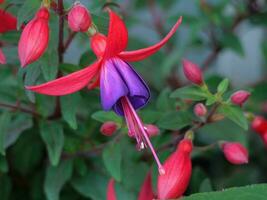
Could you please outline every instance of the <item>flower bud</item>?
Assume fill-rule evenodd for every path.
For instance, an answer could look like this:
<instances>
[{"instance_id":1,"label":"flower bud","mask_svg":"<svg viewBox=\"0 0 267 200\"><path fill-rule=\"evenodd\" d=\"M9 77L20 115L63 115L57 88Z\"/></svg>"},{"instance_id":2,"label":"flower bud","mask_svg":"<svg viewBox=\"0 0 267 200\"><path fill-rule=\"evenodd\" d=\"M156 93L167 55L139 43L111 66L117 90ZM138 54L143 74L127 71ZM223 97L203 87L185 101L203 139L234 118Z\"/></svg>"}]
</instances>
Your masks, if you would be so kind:
<instances>
[{"instance_id":1,"label":"flower bud","mask_svg":"<svg viewBox=\"0 0 267 200\"><path fill-rule=\"evenodd\" d=\"M156 125L150 124L145 124L145 127L144 127L149 137L155 136L159 134L160 130L159 129Z\"/></svg>"},{"instance_id":2,"label":"flower bud","mask_svg":"<svg viewBox=\"0 0 267 200\"><path fill-rule=\"evenodd\" d=\"M100 129L100 131L103 135L107 136L111 136L117 131L118 127L116 123L112 121L106 121L108 122L103 123Z\"/></svg>"},{"instance_id":3,"label":"flower bud","mask_svg":"<svg viewBox=\"0 0 267 200\"><path fill-rule=\"evenodd\" d=\"M199 103L195 105L194 110L195 115L199 117L205 116L207 112L207 108L201 103Z\"/></svg>"},{"instance_id":4,"label":"flower bud","mask_svg":"<svg viewBox=\"0 0 267 200\"><path fill-rule=\"evenodd\" d=\"M11 31L16 30L17 26L17 18L8 12L4 10L0 9L0 33L3 33Z\"/></svg>"},{"instance_id":5,"label":"flower bud","mask_svg":"<svg viewBox=\"0 0 267 200\"><path fill-rule=\"evenodd\" d=\"M97 57L99 57L103 56L104 53L106 48L106 36L100 33L97 33L91 37L90 42L91 48L93 52L94 52Z\"/></svg>"},{"instance_id":6,"label":"flower bud","mask_svg":"<svg viewBox=\"0 0 267 200\"><path fill-rule=\"evenodd\" d=\"M6 59L4 54L0 48L0 64L6 64Z\"/></svg>"},{"instance_id":7,"label":"flower bud","mask_svg":"<svg viewBox=\"0 0 267 200\"><path fill-rule=\"evenodd\" d=\"M76 3L71 9L68 14L68 23L71 30L75 32L86 32L90 26L92 22L90 13L86 7L79 3Z\"/></svg>"},{"instance_id":8,"label":"flower bud","mask_svg":"<svg viewBox=\"0 0 267 200\"><path fill-rule=\"evenodd\" d=\"M248 153L246 148L241 144L237 142L224 142L221 147L225 157L230 163L238 165L243 164L247 164L248 162Z\"/></svg>"},{"instance_id":9,"label":"flower bud","mask_svg":"<svg viewBox=\"0 0 267 200\"><path fill-rule=\"evenodd\" d=\"M41 57L45 51L48 45L49 39L49 26L48 22L49 18L49 12L47 8L43 7L38 10L35 16L24 28L20 38L18 48L18 52L22 68L29 64L35 61Z\"/></svg>"},{"instance_id":10,"label":"flower bud","mask_svg":"<svg viewBox=\"0 0 267 200\"><path fill-rule=\"evenodd\" d=\"M138 196L138 200L151 200L155 197L154 196L153 190L152 183L151 173L148 173L144 181Z\"/></svg>"},{"instance_id":11,"label":"flower bud","mask_svg":"<svg viewBox=\"0 0 267 200\"><path fill-rule=\"evenodd\" d=\"M231 102L234 104L241 106L245 103L251 94L249 92L242 90L240 90L231 95Z\"/></svg>"},{"instance_id":12,"label":"flower bud","mask_svg":"<svg viewBox=\"0 0 267 200\"><path fill-rule=\"evenodd\" d=\"M267 120L264 118L260 116L256 116L252 122L251 126L253 130L259 134L265 134L266 131L267 133Z\"/></svg>"},{"instance_id":13,"label":"flower bud","mask_svg":"<svg viewBox=\"0 0 267 200\"><path fill-rule=\"evenodd\" d=\"M3 4L5 0L0 0L0 5L2 2Z\"/></svg>"},{"instance_id":14,"label":"flower bud","mask_svg":"<svg viewBox=\"0 0 267 200\"><path fill-rule=\"evenodd\" d=\"M107 187L107 192L106 196L107 195L106 199L109 200L116 200L117 198L116 199L116 194L114 186L115 182L114 179L110 179L110 180Z\"/></svg>"},{"instance_id":15,"label":"flower bud","mask_svg":"<svg viewBox=\"0 0 267 200\"><path fill-rule=\"evenodd\" d=\"M202 85L203 81L202 74L202 72L198 66L198 65L195 64L188 60L186 60L184 59L182 63L183 63L183 70L184 74L188 80L195 84L200 85Z\"/></svg>"},{"instance_id":16,"label":"flower bud","mask_svg":"<svg viewBox=\"0 0 267 200\"><path fill-rule=\"evenodd\" d=\"M163 166L165 170L165 174L161 175L159 175L158 180L157 186L158 192L158 198L161 199L171 199L180 197L185 191L186 190L190 180L192 169L192 167L190 155L192 151L193 145L192 146L192 141L188 139L183 139L179 144L176 151L170 155L164 163Z\"/></svg>"}]
</instances>

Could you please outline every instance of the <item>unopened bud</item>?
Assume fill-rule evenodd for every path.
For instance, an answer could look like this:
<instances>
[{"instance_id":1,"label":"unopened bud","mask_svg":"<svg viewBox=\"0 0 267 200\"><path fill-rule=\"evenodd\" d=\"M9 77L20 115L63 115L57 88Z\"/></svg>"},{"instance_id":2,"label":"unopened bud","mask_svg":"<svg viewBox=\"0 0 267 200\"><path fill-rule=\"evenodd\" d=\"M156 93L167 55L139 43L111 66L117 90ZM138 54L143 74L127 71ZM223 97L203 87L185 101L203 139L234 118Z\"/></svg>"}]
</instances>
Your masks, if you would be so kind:
<instances>
[{"instance_id":1,"label":"unopened bud","mask_svg":"<svg viewBox=\"0 0 267 200\"><path fill-rule=\"evenodd\" d=\"M248 152L246 148L241 144L237 142L224 142L221 147L225 157L230 163L237 165L243 164L247 164L248 162Z\"/></svg>"},{"instance_id":2,"label":"unopened bud","mask_svg":"<svg viewBox=\"0 0 267 200\"><path fill-rule=\"evenodd\" d=\"M0 64L6 64L6 59L4 54L0 48Z\"/></svg>"},{"instance_id":3,"label":"unopened bud","mask_svg":"<svg viewBox=\"0 0 267 200\"><path fill-rule=\"evenodd\" d=\"M118 127L116 123L112 121L106 121L108 122L103 123L100 129L100 131L103 135L107 136L111 136L117 131Z\"/></svg>"},{"instance_id":4,"label":"unopened bud","mask_svg":"<svg viewBox=\"0 0 267 200\"><path fill-rule=\"evenodd\" d=\"M160 131L159 129L156 125L150 124L146 124L145 127L144 127L149 137L158 135Z\"/></svg>"},{"instance_id":5,"label":"unopened bud","mask_svg":"<svg viewBox=\"0 0 267 200\"><path fill-rule=\"evenodd\" d=\"M264 117L258 116L256 116L252 122L251 126L253 130L259 134L265 134L267 131L267 121Z\"/></svg>"},{"instance_id":6,"label":"unopened bud","mask_svg":"<svg viewBox=\"0 0 267 200\"><path fill-rule=\"evenodd\" d=\"M240 90L231 95L231 102L234 104L241 106L245 103L251 94L249 92L242 90Z\"/></svg>"},{"instance_id":7,"label":"unopened bud","mask_svg":"<svg viewBox=\"0 0 267 200\"><path fill-rule=\"evenodd\" d=\"M188 60L185 60L184 58L183 63L183 71L187 79L193 83L198 85L202 85L203 83L202 72L199 67L195 64Z\"/></svg>"},{"instance_id":8,"label":"unopened bud","mask_svg":"<svg viewBox=\"0 0 267 200\"><path fill-rule=\"evenodd\" d=\"M76 32L86 32L90 26L92 22L90 13L86 7L79 3L76 3L71 9L68 14L68 22L70 29Z\"/></svg>"},{"instance_id":9,"label":"unopened bud","mask_svg":"<svg viewBox=\"0 0 267 200\"><path fill-rule=\"evenodd\" d=\"M204 104L200 103L199 103L195 105L194 110L195 115L199 117L205 116L207 112L207 109Z\"/></svg>"}]
</instances>

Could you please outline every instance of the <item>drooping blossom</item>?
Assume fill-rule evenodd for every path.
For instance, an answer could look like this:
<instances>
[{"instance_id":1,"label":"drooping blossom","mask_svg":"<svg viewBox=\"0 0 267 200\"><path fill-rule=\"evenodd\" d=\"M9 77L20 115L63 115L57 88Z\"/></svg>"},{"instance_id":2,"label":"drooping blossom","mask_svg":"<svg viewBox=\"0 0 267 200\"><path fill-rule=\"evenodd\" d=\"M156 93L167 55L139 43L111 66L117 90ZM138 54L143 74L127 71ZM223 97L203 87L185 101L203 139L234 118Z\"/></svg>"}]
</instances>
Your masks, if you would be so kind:
<instances>
[{"instance_id":1,"label":"drooping blossom","mask_svg":"<svg viewBox=\"0 0 267 200\"><path fill-rule=\"evenodd\" d=\"M155 196L153 190L152 183L152 179L150 171L145 178L145 179L141 187L141 189L138 196L138 200L150 200L154 199Z\"/></svg>"},{"instance_id":2,"label":"drooping blossom","mask_svg":"<svg viewBox=\"0 0 267 200\"><path fill-rule=\"evenodd\" d=\"M24 67L40 58L42 56L46 49L48 45L49 39L49 10L45 7L41 7L38 11L35 16L24 28L19 41L18 50L19 57L21 64L22 67Z\"/></svg>"},{"instance_id":3,"label":"drooping blossom","mask_svg":"<svg viewBox=\"0 0 267 200\"><path fill-rule=\"evenodd\" d=\"M6 59L4 54L1 48L0 51L0 64L6 64Z\"/></svg>"},{"instance_id":4,"label":"drooping blossom","mask_svg":"<svg viewBox=\"0 0 267 200\"><path fill-rule=\"evenodd\" d=\"M192 169L192 165L190 155L192 151L193 145L191 140L187 139L183 139L179 144L175 152L170 155L164 163L163 166L165 170L165 174L163 175L159 175L158 178L157 187L158 195L158 199L172 199L177 198L182 196L182 195L186 190L188 186L190 180Z\"/></svg>"},{"instance_id":5,"label":"drooping blossom","mask_svg":"<svg viewBox=\"0 0 267 200\"><path fill-rule=\"evenodd\" d=\"M265 133L261 135L262 140L266 148L267 148L267 130Z\"/></svg>"},{"instance_id":6,"label":"drooping blossom","mask_svg":"<svg viewBox=\"0 0 267 200\"><path fill-rule=\"evenodd\" d=\"M99 33L95 34L91 39L91 45L93 52L97 55L98 59L95 63L79 71L73 73L61 78L36 86L27 86L26 88L38 93L57 96L70 94L79 90L87 86L91 89L100 85L101 104L104 110L107 111L113 109L115 113L126 118L127 123L130 136L134 136L137 142L138 149L142 149L146 147L150 148L158 165L159 170L162 174L164 171L155 152L145 129L142 121L138 116L135 110L136 110L144 106L148 101L150 96L150 92L145 82L137 73L127 61L137 61L145 59L159 50L171 37L176 31L182 20L181 17L177 22L165 38L158 43L150 47L133 51L125 51L128 41L128 32L124 23L113 11L109 10L110 19L108 35L107 37Z\"/></svg>"},{"instance_id":7,"label":"drooping blossom","mask_svg":"<svg viewBox=\"0 0 267 200\"><path fill-rule=\"evenodd\" d=\"M230 163L238 165L245 164L249 163L248 162L248 152L246 148L241 144L237 142L224 142L221 147L225 157Z\"/></svg>"},{"instance_id":8,"label":"drooping blossom","mask_svg":"<svg viewBox=\"0 0 267 200\"><path fill-rule=\"evenodd\" d=\"M68 23L71 30L77 32L81 31L82 32L86 32L92 23L91 16L88 10L85 6L78 2L76 2L69 12L68 15Z\"/></svg>"},{"instance_id":9,"label":"drooping blossom","mask_svg":"<svg viewBox=\"0 0 267 200\"><path fill-rule=\"evenodd\" d=\"M111 121L106 121L108 122L103 123L101 127L100 126L100 131L103 135L107 136L111 136L117 131L118 127L118 126L115 122Z\"/></svg>"},{"instance_id":10,"label":"drooping blossom","mask_svg":"<svg viewBox=\"0 0 267 200\"><path fill-rule=\"evenodd\" d=\"M15 16L8 12L2 9L0 9L0 33L3 33L11 31L16 30L17 26L17 18Z\"/></svg>"},{"instance_id":11,"label":"drooping blossom","mask_svg":"<svg viewBox=\"0 0 267 200\"><path fill-rule=\"evenodd\" d=\"M153 200L155 196L153 192L152 184L151 173L149 172L145 178L145 179L142 185L138 196L138 200ZM116 200L117 198L116 192L115 189L115 183L114 179L110 179L110 180L107 187L106 198L108 200Z\"/></svg>"},{"instance_id":12,"label":"drooping blossom","mask_svg":"<svg viewBox=\"0 0 267 200\"><path fill-rule=\"evenodd\" d=\"M249 92L242 90L240 90L231 95L231 102L234 104L241 106L245 103L250 96L251 94Z\"/></svg>"},{"instance_id":13,"label":"drooping blossom","mask_svg":"<svg viewBox=\"0 0 267 200\"><path fill-rule=\"evenodd\" d=\"M114 189L115 182L114 179L110 179L110 180L107 187L106 198L108 200L114 200L118 199L116 197L115 187Z\"/></svg>"},{"instance_id":14,"label":"drooping blossom","mask_svg":"<svg viewBox=\"0 0 267 200\"><path fill-rule=\"evenodd\" d=\"M197 85L202 85L203 83L202 71L200 70L199 66L194 63L191 62L191 61L184 59L182 62L183 66L183 70L184 74L188 80Z\"/></svg>"},{"instance_id":15,"label":"drooping blossom","mask_svg":"<svg viewBox=\"0 0 267 200\"><path fill-rule=\"evenodd\" d=\"M199 103L195 105L194 108L194 112L196 116L201 117L206 115L207 111L207 109L205 105L201 103Z\"/></svg>"}]
</instances>

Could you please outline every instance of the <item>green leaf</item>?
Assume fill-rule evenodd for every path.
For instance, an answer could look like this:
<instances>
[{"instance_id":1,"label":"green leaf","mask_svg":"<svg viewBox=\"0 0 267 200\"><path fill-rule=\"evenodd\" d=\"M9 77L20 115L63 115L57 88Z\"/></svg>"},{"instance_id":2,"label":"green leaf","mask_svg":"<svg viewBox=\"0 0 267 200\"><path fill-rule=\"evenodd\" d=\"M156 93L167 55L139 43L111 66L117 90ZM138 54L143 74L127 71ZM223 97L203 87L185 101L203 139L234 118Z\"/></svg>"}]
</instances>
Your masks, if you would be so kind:
<instances>
[{"instance_id":1,"label":"green leaf","mask_svg":"<svg viewBox=\"0 0 267 200\"><path fill-rule=\"evenodd\" d=\"M5 144L8 131L7 133L7 131L9 124L11 120L11 114L7 112L5 112L1 114L0 119L0 131L1 129L0 136L0 153L3 155L5 155Z\"/></svg>"},{"instance_id":2,"label":"green leaf","mask_svg":"<svg viewBox=\"0 0 267 200\"><path fill-rule=\"evenodd\" d=\"M57 52L55 48L49 48L39 60L39 62L41 67L42 73L45 79L45 81L50 81L56 78L58 70L58 61Z\"/></svg>"},{"instance_id":3,"label":"green leaf","mask_svg":"<svg viewBox=\"0 0 267 200\"><path fill-rule=\"evenodd\" d=\"M243 112L241 108L236 106L229 105L223 104L225 105L221 105L218 109L218 112L222 114L226 117L228 118L237 124L241 127L246 130L248 129L248 123L246 117L245 117Z\"/></svg>"},{"instance_id":4,"label":"green leaf","mask_svg":"<svg viewBox=\"0 0 267 200\"><path fill-rule=\"evenodd\" d=\"M46 145L47 151L48 151L49 159L52 165L55 166L58 164L60 158L64 143L64 139L63 128L60 123L54 122L49 122L51 123L45 122L41 122L40 126L40 130L41 136L43 140Z\"/></svg>"},{"instance_id":5,"label":"green leaf","mask_svg":"<svg viewBox=\"0 0 267 200\"><path fill-rule=\"evenodd\" d=\"M206 92L200 89L202 88L195 86L185 86L187 87L183 87L176 90L169 96L172 98L177 98L186 99L190 99L196 101L205 100L207 97L208 96Z\"/></svg>"},{"instance_id":6,"label":"green leaf","mask_svg":"<svg viewBox=\"0 0 267 200\"><path fill-rule=\"evenodd\" d=\"M9 177L7 176L1 176L0 181L0 199L3 200L9 200L10 198L12 187L12 183Z\"/></svg>"},{"instance_id":7,"label":"green leaf","mask_svg":"<svg viewBox=\"0 0 267 200\"><path fill-rule=\"evenodd\" d=\"M98 111L94 113L93 113L91 117L96 120L103 123L107 121L112 121L116 122L120 124L122 123L122 118L117 115L113 112Z\"/></svg>"},{"instance_id":8,"label":"green leaf","mask_svg":"<svg viewBox=\"0 0 267 200\"><path fill-rule=\"evenodd\" d=\"M205 104L208 106L209 106L215 103L217 100L215 96L209 96L207 99Z\"/></svg>"},{"instance_id":9,"label":"green leaf","mask_svg":"<svg viewBox=\"0 0 267 200\"><path fill-rule=\"evenodd\" d=\"M209 178L205 178L202 182L199 189L199 192L209 192L213 191L210 179Z\"/></svg>"},{"instance_id":10,"label":"green leaf","mask_svg":"<svg viewBox=\"0 0 267 200\"><path fill-rule=\"evenodd\" d=\"M44 191L46 196L48 200L59 200L59 195L61 190L66 182L71 178L73 166L72 160L66 160L68 161L64 161L59 165L57 167L49 166L48 167L46 171L46 174L44 184Z\"/></svg>"},{"instance_id":11,"label":"green leaf","mask_svg":"<svg viewBox=\"0 0 267 200\"><path fill-rule=\"evenodd\" d=\"M105 200L106 198L106 190L108 179L108 178L101 175L95 171L91 171L93 170L89 171L87 175L82 177L75 177L73 181L71 183L74 188L81 194L86 197L90 198L94 200Z\"/></svg>"},{"instance_id":12,"label":"green leaf","mask_svg":"<svg viewBox=\"0 0 267 200\"><path fill-rule=\"evenodd\" d=\"M226 79L222 80L218 86L217 88L217 92L222 95L223 94L227 91L229 85L229 81L226 77Z\"/></svg>"},{"instance_id":13,"label":"green leaf","mask_svg":"<svg viewBox=\"0 0 267 200\"><path fill-rule=\"evenodd\" d=\"M122 158L121 153L121 147L119 143L112 143L111 145L107 146L104 150L102 155L105 166L112 177L116 180L120 182L121 180L121 162Z\"/></svg>"},{"instance_id":14,"label":"green leaf","mask_svg":"<svg viewBox=\"0 0 267 200\"><path fill-rule=\"evenodd\" d=\"M183 200L228 200L232 199L239 200L265 200L267 195L267 184L259 184L257 185L253 185L242 187L238 187L226 189L222 191L201 193L194 194L188 197L184 197Z\"/></svg>"},{"instance_id":15,"label":"green leaf","mask_svg":"<svg viewBox=\"0 0 267 200\"><path fill-rule=\"evenodd\" d=\"M190 124L191 122L191 117L189 113L188 112L178 111L180 112L172 111L174 112L170 112L163 114L163 115L157 123L157 125L161 128L173 130L177 130L182 128Z\"/></svg>"},{"instance_id":16,"label":"green leaf","mask_svg":"<svg viewBox=\"0 0 267 200\"><path fill-rule=\"evenodd\" d=\"M163 111L169 111L174 109L175 107L175 101L174 99L170 99L169 97L171 92L169 88L167 88L163 90L160 94L157 99L156 106L158 110Z\"/></svg>"},{"instance_id":17,"label":"green leaf","mask_svg":"<svg viewBox=\"0 0 267 200\"><path fill-rule=\"evenodd\" d=\"M18 9L17 20L18 18L17 27L19 29L21 27L22 23L29 20L33 17L37 10L40 6L40 2L35 0L26 0L22 6L21 5L19 11Z\"/></svg>"},{"instance_id":18,"label":"green leaf","mask_svg":"<svg viewBox=\"0 0 267 200\"><path fill-rule=\"evenodd\" d=\"M8 172L8 164L6 159L7 158L1 155L0 156L0 171L4 173Z\"/></svg>"},{"instance_id":19,"label":"green leaf","mask_svg":"<svg viewBox=\"0 0 267 200\"><path fill-rule=\"evenodd\" d=\"M77 129L77 125L76 114L78 106L80 102L80 97L79 93L76 93L72 94L60 97L61 107L62 113L64 120L68 123L71 128L76 129Z\"/></svg>"},{"instance_id":20,"label":"green leaf","mask_svg":"<svg viewBox=\"0 0 267 200\"><path fill-rule=\"evenodd\" d=\"M226 33L228 34L224 34L223 37L222 41L221 41L223 46L227 48L229 48L236 52L237 53L242 56L244 56L244 50L242 46L242 44L240 40L237 36L232 33Z\"/></svg>"}]
</instances>

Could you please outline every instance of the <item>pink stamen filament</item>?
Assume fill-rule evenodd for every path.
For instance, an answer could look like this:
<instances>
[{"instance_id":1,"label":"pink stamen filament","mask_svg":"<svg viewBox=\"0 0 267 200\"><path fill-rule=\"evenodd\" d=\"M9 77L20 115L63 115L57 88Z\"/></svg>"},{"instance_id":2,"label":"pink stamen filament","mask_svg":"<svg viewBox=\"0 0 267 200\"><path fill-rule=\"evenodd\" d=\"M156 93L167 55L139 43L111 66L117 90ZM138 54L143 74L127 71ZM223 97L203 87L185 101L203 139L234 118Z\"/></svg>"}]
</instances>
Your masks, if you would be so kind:
<instances>
[{"instance_id":1,"label":"pink stamen filament","mask_svg":"<svg viewBox=\"0 0 267 200\"><path fill-rule=\"evenodd\" d=\"M155 151L147 133L141 120L135 111L129 100L126 96L125 96L121 98L121 101L123 109L125 116L126 121L130 134L128 135L134 135L135 139L136 137L137 144L139 149L143 149L144 148L148 145L151 151L158 166L158 170L161 175L166 173Z\"/></svg>"}]
</instances>

